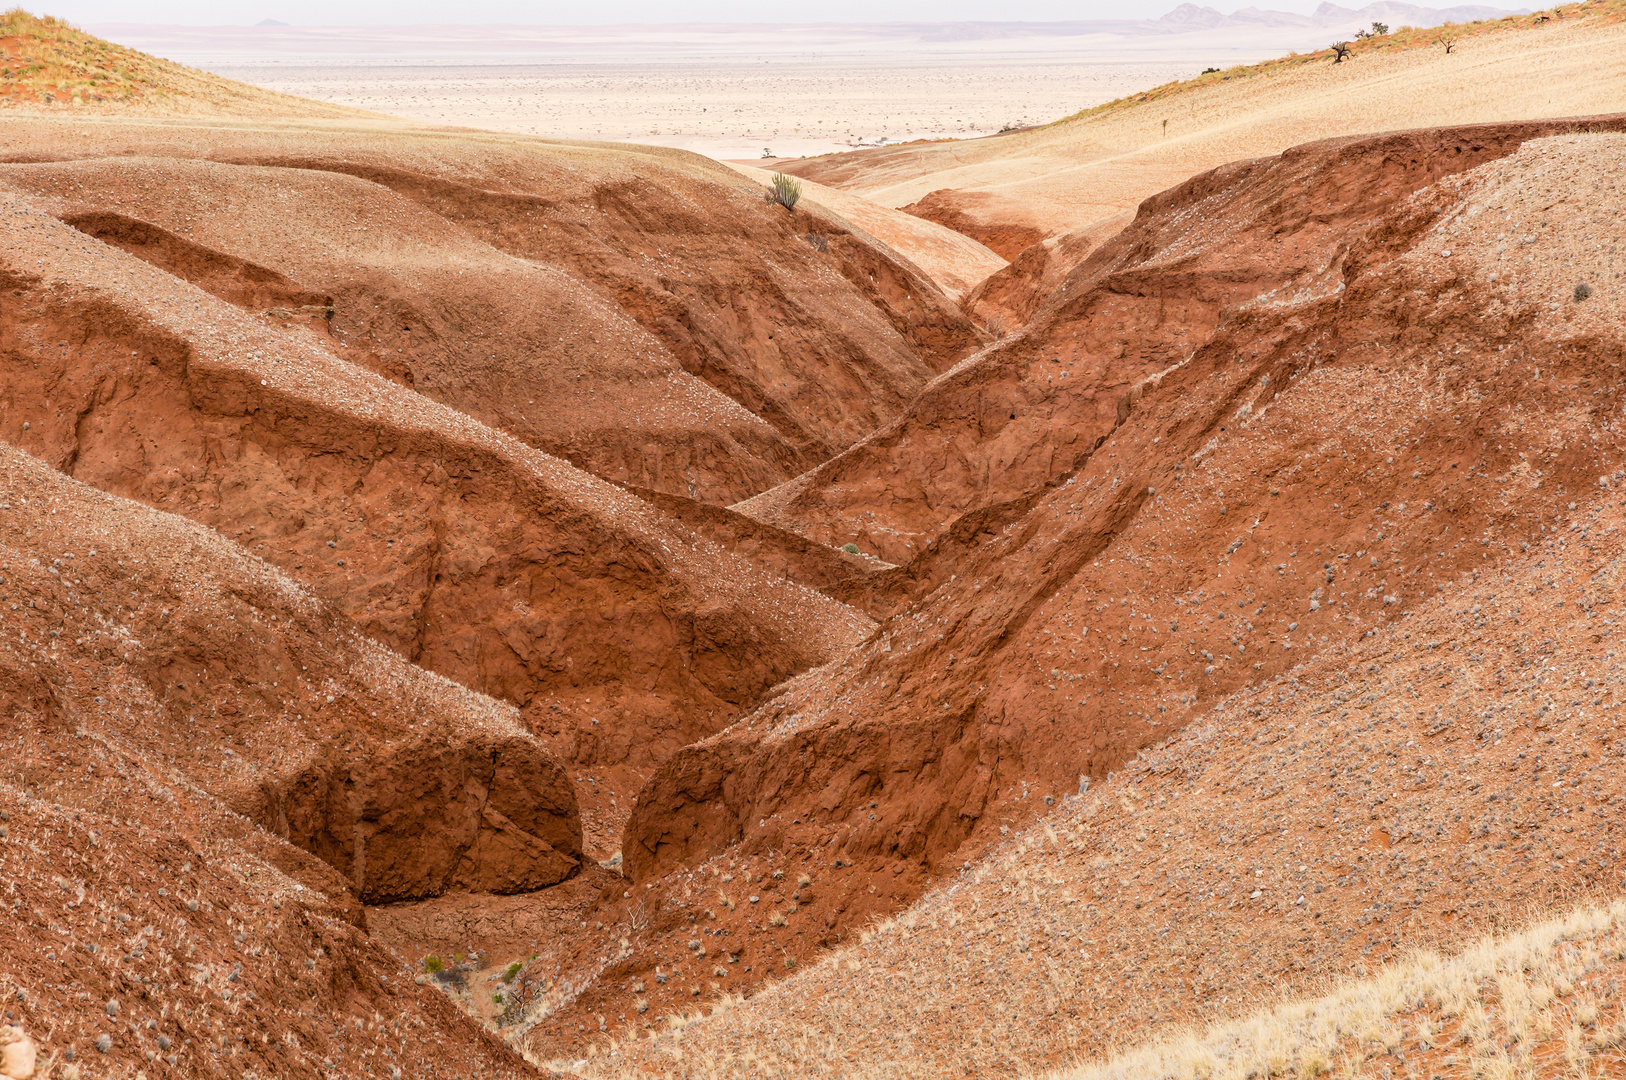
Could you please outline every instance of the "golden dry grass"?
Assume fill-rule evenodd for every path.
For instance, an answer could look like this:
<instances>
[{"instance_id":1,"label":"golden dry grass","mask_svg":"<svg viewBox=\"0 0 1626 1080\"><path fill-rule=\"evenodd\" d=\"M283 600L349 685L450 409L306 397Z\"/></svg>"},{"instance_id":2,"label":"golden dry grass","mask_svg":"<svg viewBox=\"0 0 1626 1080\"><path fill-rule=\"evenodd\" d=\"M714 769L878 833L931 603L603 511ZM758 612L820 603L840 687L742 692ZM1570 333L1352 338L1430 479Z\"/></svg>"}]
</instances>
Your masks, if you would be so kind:
<instances>
[{"instance_id":1,"label":"golden dry grass","mask_svg":"<svg viewBox=\"0 0 1626 1080\"><path fill-rule=\"evenodd\" d=\"M305 117L365 117L371 113L276 93L215 76L100 39L55 16L32 14L19 6L0 14L0 109L84 114L137 112L162 114L281 115Z\"/></svg>"},{"instance_id":2,"label":"golden dry grass","mask_svg":"<svg viewBox=\"0 0 1626 1080\"><path fill-rule=\"evenodd\" d=\"M1251 1080L1272 1077L1431 1077L1618 1076L1626 1069L1626 1003L1619 990L1626 979L1626 900L1581 907L1541 920L1520 933L1481 940L1453 957L1426 950L1322 996L1167 1036L1099 1063L1025 1074L1051 1080ZM654 1076L708 1080L737 1076L788 1077L799 1074L798 1061L767 1049L740 1045L720 1054L710 1048L684 1053L683 1035L707 1021L721 1018L743 1002L723 993L707 1005L662 1019L660 1035L641 1042L629 1035L584 1060L533 1062L546 1068L599 1080L626 1080ZM839 1073L849 1049L810 1032L801 1044L806 1063ZM943 1075L936 1067L897 1062L892 1076L925 1078Z\"/></svg>"},{"instance_id":3,"label":"golden dry grass","mask_svg":"<svg viewBox=\"0 0 1626 1080\"><path fill-rule=\"evenodd\" d=\"M36 17L18 6L0 15L0 97L9 103L22 102L49 104L78 98L86 102L128 102L148 96L163 96L165 92L154 59L87 35L63 20L50 16Z\"/></svg>"},{"instance_id":4,"label":"golden dry grass","mask_svg":"<svg viewBox=\"0 0 1626 1080\"><path fill-rule=\"evenodd\" d=\"M1626 900L1583 907L1502 939L1486 939L1450 959L1428 951L1321 998L1292 1003L1251 1017L1168 1038L1096 1065L1053 1073L1050 1080L1239 1080L1280 1075L1350 1077L1392 1074L1434 1076L1619 1075L1626 1066L1626 1023L1619 987L1626 965Z\"/></svg>"}]
</instances>

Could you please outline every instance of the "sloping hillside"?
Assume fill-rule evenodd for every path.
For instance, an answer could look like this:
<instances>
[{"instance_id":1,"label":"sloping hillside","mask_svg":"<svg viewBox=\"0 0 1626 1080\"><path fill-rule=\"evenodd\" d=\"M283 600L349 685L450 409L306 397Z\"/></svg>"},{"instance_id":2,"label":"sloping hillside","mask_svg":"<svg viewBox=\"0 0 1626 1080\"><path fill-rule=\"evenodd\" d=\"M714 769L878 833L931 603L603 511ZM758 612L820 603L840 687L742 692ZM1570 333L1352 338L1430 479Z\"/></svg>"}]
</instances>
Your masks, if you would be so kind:
<instances>
[{"instance_id":1,"label":"sloping hillside","mask_svg":"<svg viewBox=\"0 0 1626 1080\"><path fill-rule=\"evenodd\" d=\"M1401 28L1387 37L1354 42L1352 59L1335 65L1330 50L1207 75L1090 110L1044 127L984 139L880 148L784 164L785 171L915 212L978 238L1006 258L1046 237L1087 229L1130 210L1150 195L1223 163L1272 154L1314 139L1456 124L1591 115L1619 110L1622 94L1619 67L1605 60L1626 43L1626 4L1607 0L1566 5L1530 16L1416 32Z\"/></svg>"},{"instance_id":2,"label":"sloping hillside","mask_svg":"<svg viewBox=\"0 0 1626 1080\"><path fill-rule=\"evenodd\" d=\"M1332 994L1130 1052L1099 1067L1064 1070L1057 1077L1072 1080L1200 1075L1239 1080L1264 1070L1354 1077L1369 1069L1415 1069L1432 1076L1451 1077L1509 1073L1614 1075L1626 1067L1626 1024L1619 992L1626 912L1618 900L1606 906L1585 907L1539 923L1523 933L1485 941L1450 959L1428 952Z\"/></svg>"},{"instance_id":3,"label":"sloping hillside","mask_svg":"<svg viewBox=\"0 0 1626 1080\"><path fill-rule=\"evenodd\" d=\"M992 532L1026 512L1026 499L1066 481L1084 466L1144 389L1223 337L1222 312L1235 305L1305 287L1341 266L1366 221L1393 211L1424 186L1512 152L1528 139L1559 131L1626 128L1626 117L1593 122L1546 122L1437 130L1311 144L1275 158L1231 164L1147 200L1133 224L1100 246L1063 284L1026 333L936 379L896 421L815 470L737 506L744 513L826 543L852 542L896 564L929 550L932 575L953 563L979 533Z\"/></svg>"},{"instance_id":4,"label":"sloping hillside","mask_svg":"<svg viewBox=\"0 0 1626 1080\"><path fill-rule=\"evenodd\" d=\"M535 1075L513 1052L464 1023L448 1002L367 937L360 900L434 894L449 889L533 890L578 872L582 839L573 790L561 767L518 722L516 711L421 671L359 635L327 604L229 541L187 521L91 490L15 449L0 447L0 712L7 750L0 758L0 874L9 911L0 941L0 988L7 1015L38 1043L43 1075L240 1075L316 1076L331 1068L411 1069L414 1075Z\"/></svg>"},{"instance_id":5,"label":"sloping hillside","mask_svg":"<svg viewBox=\"0 0 1626 1080\"><path fill-rule=\"evenodd\" d=\"M1614 639L1623 592L1626 251L1618 240L1626 118L1515 121L1322 140L1221 165L1144 199L1123 231L998 219L1000 243L1057 232L973 289L987 249L839 192L791 211L763 200L760 182L677 151L561 143L365 120L178 122L133 90L121 115L65 125L61 101L16 105L0 159L0 616L0 859L14 932L0 936L0 997L60 1067L123 1076L539 1076L513 1051L587 1077L1013 1077L1082 1067L1212 1021L1207 1039L1102 1067L1196 1075L1415 1069L1438 1075L1614 1067L1615 960L1541 936L1543 989L1473 953L1428 1001L1339 987L1423 947L1452 953L1562 906L1618 893L1626 680ZM1230 95L1186 148L1202 161L1422 97L1421 109L1485 111L1462 77L1504 78L1516 112L1609 85L1580 64L1616 40L1618 0L1482 31L1445 54L1378 40L1345 65L1293 58L984 144L1029 152L1036 216L1074 199L1044 156L1107 167L1081 134ZM61 24L38 22L32 39L94 50ZM971 202L939 215L972 233Z\"/></svg>"},{"instance_id":6,"label":"sloping hillside","mask_svg":"<svg viewBox=\"0 0 1626 1080\"><path fill-rule=\"evenodd\" d=\"M802 962L843 941L872 914L905 906L929 872L948 873L1092 777L1098 780L1240 691L1256 692L1311 662L1347 678L1349 652L1384 634L1404 635L1406 614L1465 575L1538 573L1525 555L1557 526L1589 530L1622 465L1613 366L1621 361L1619 257L1593 241L1611 210L1592 195L1619 182L1621 135L1550 137L1404 196L1350 228L1325 262L1255 300L1222 310L1214 338L1126 400L1122 419L1079 471L993 531L970 537L923 597L888 620L850 655L794 681L741 723L678 754L655 772L629 822L623 849L629 873L646 888L604 933L631 941L619 988L605 985L590 1007L609 1016L636 1003L625 986L642 981L655 1009L712 980L729 987L743 977L684 959L685 919L727 931L726 951L757 968L783 951ZM1235 219L1210 202L1187 241L1224 250L1262 192L1245 184L1230 189ZM723 891L734 901L750 887L774 908L717 906L717 873L746 880ZM1179 220L1194 204L1170 201L1160 210ZM1578 301L1573 274L1600 283ZM655 991L655 969L682 974ZM1546 244L1504 244L1540 233Z\"/></svg>"},{"instance_id":7,"label":"sloping hillside","mask_svg":"<svg viewBox=\"0 0 1626 1080\"><path fill-rule=\"evenodd\" d=\"M61 165L10 170L10 183L57 199L66 215L114 213L288 279L331 300L318 322L350 358L476 415L612 480L726 504L796 475L890 420L930 377L980 345L980 334L936 286L878 242L819 219L764 204L758 186L688 153L558 145L511 137L458 133L456 155L444 154L445 136L368 128L345 131L214 130L178 140L168 127L130 123L102 126L65 147L54 123L13 124L12 156ZM126 162L128 158L213 158L212 166Z\"/></svg>"},{"instance_id":8,"label":"sloping hillside","mask_svg":"<svg viewBox=\"0 0 1626 1080\"><path fill-rule=\"evenodd\" d=\"M581 825L573 787L560 765L520 723L517 711L424 672L359 635L332 610L227 541L194 525L90 491L15 449L0 446L8 631L7 685L29 687L20 700L41 703L50 715L89 726L123 755L210 793L221 804L337 868L356 895L369 902L438 895L452 888L514 893L545 887L573 875L582 863ZM10 761L13 783L38 791L42 756L31 750ZM78 789L80 798L109 799L110 791Z\"/></svg>"},{"instance_id":9,"label":"sloping hillside","mask_svg":"<svg viewBox=\"0 0 1626 1080\"><path fill-rule=\"evenodd\" d=\"M936 222L886 207L869 199L810 181L799 181L801 205L824 210L882 240L885 244L906 255L957 304L976 286L1006 265L1006 261L977 241ZM766 188L772 184L775 172L735 163L730 166L742 174L758 180Z\"/></svg>"},{"instance_id":10,"label":"sloping hillside","mask_svg":"<svg viewBox=\"0 0 1626 1080\"><path fill-rule=\"evenodd\" d=\"M68 113L74 115L118 115L134 112L144 115L236 116L324 118L378 118L376 114L273 92L199 71L85 34L64 20L50 16L36 17L18 6L0 14L0 109L25 112Z\"/></svg>"},{"instance_id":11,"label":"sloping hillside","mask_svg":"<svg viewBox=\"0 0 1626 1080\"><path fill-rule=\"evenodd\" d=\"M526 723L573 761L644 767L724 722L790 673L834 657L868 628L863 615L717 549L626 492L344 360L317 338L249 313L61 222L15 195L6 197L0 266L7 288L0 315L0 436L80 479L206 524L332 599L357 625L410 660L526 709Z\"/></svg>"},{"instance_id":12,"label":"sloping hillside","mask_svg":"<svg viewBox=\"0 0 1626 1080\"><path fill-rule=\"evenodd\" d=\"M378 397L366 370L409 392L390 400L442 403L453 426L469 418L623 487L607 496L644 516L654 545L703 543L694 566L764 612L802 607L770 599L801 581L865 605L875 564L824 551L719 508L812 467L894 416L932 375L981 345L982 336L921 271L876 240L832 220L764 204L759 188L725 168L677 151L570 145L470 132L450 136L392 124L176 126L129 116L64 134L60 121L20 118L8 123L3 185L49 217L21 219L16 270L26 281L78 236L95 237L96 269L81 285L118 307L126 280L165 282L166 304L185 311L202 301L257 343L252 363L285 367L287 350L355 385L353 401ZM675 593L660 592L649 625L602 620L645 564L568 524L514 561L505 530L534 538L535 514L519 514L479 471L443 476L451 460L427 449L430 488L479 494L438 496L404 511L379 469L405 452L401 443L354 441L348 416L291 453L334 466L336 446L360 454L316 486L286 448L243 459L210 459L181 434L150 400L122 396L157 371L125 353L100 375L61 355L39 401L24 402L40 372L29 362L7 373L9 437L101 485L208 521L322 588L368 631L415 661L528 709L527 722L573 760L605 769L607 782L587 805L588 832L598 858L608 857L644 770L685 743L724 724L787 674L834 656L866 622L858 613L811 599L837 619L790 617L766 637L733 621L735 599L702 601L698 624ZM43 313L23 293L9 302L17 357L57 347L39 322L91 329L77 296ZM770 546L767 594L674 518L707 521L704 533ZM561 583L520 570L579 556L598 568ZM813 651L784 668L776 636L790 627ZM180 455L149 475L154 449L126 465L146 437ZM645 632L697 653L672 665L665 646L632 645ZM672 500L665 514L623 494L630 488ZM476 529L455 518L480 502L494 518ZM123 324L87 344L116 356ZM216 404L184 396L182 411L211 417ZM569 594L584 601L585 624L562 614ZM366 543L339 553L346 529ZM723 692L676 690L697 679ZM193 346L168 341L158 351L181 355Z\"/></svg>"},{"instance_id":13,"label":"sloping hillside","mask_svg":"<svg viewBox=\"0 0 1626 1080\"><path fill-rule=\"evenodd\" d=\"M674 1050L742 1067L747 1045L763 1071L883 1077L1027 1075L1187 1026L1318 991L1332 979L1367 973L1423 947L1455 951L1485 933L1503 933L1577 896L1615 895L1623 834L1616 809L1626 795L1626 672L1613 641L1626 589L1621 573L1626 517L1614 492L1589 499L1554 536L1449 576L1439 594L1395 621L1219 702L1190 726L1079 793L1058 795L1056 808L861 944L673 1041ZM797 860L786 871L810 868L826 883L834 876L825 860Z\"/></svg>"}]
</instances>

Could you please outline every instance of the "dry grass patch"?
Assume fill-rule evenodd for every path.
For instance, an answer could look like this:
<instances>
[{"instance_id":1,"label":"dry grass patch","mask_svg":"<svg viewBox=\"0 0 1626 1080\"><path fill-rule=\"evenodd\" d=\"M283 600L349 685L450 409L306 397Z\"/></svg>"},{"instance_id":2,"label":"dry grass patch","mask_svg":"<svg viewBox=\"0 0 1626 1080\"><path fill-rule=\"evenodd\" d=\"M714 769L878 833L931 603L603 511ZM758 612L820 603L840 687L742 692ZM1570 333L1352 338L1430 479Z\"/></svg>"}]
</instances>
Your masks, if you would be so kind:
<instances>
[{"instance_id":1,"label":"dry grass patch","mask_svg":"<svg viewBox=\"0 0 1626 1080\"><path fill-rule=\"evenodd\" d=\"M1319 999L1288 1004L1251 1017L1164 1039L1101 1064L1055 1072L1050 1080L1240 1080L1289 1074L1300 1076L1418 1075L1438 1077L1523 1076L1537 1073L1582 1076L1620 1075L1625 1063L1626 1022L1619 988L1626 966L1626 901L1585 907L1503 939L1487 939L1450 960L1428 951Z\"/></svg>"},{"instance_id":2,"label":"dry grass patch","mask_svg":"<svg viewBox=\"0 0 1626 1080\"><path fill-rule=\"evenodd\" d=\"M36 17L18 6L0 15L0 99L8 103L52 104L61 103L125 103L149 97L166 97L160 67L163 62L85 34L65 21L51 16Z\"/></svg>"},{"instance_id":3,"label":"dry grass patch","mask_svg":"<svg viewBox=\"0 0 1626 1080\"><path fill-rule=\"evenodd\" d=\"M157 113L219 112L233 114L283 113L292 116L362 117L374 114L285 95L215 76L97 38L52 15L36 16L19 6L0 14L0 108L47 109L55 112L64 108L89 113L126 111L134 107Z\"/></svg>"},{"instance_id":4,"label":"dry grass patch","mask_svg":"<svg viewBox=\"0 0 1626 1080\"><path fill-rule=\"evenodd\" d=\"M1483 941L1452 958L1426 951L1326 995L1168 1037L1101 1063L1046 1073L1018 1068L1013 1075L1042 1076L1047 1080L1253 1080L1271 1077L1506 1077L1542 1075L1615 1076L1626 1070L1626 1021L1619 988L1626 975L1626 900L1555 916L1515 935ZM826 1033L781 1031L781 1046L698 1047L684 1044L685 1033L734 1009L743 1000L723 993L710 1007L668 1016L658 1036L641 1039L629 1028L605 1045L588 1048L586 1059L534 1063L560 1072L603 1080L628 1080L651 1076L790 1078L806 1074L853 1075L850 1049ZM943 1073L927 1063L896 1063L895 1076L934 1077Z\"/></svg>"}]
</instances>

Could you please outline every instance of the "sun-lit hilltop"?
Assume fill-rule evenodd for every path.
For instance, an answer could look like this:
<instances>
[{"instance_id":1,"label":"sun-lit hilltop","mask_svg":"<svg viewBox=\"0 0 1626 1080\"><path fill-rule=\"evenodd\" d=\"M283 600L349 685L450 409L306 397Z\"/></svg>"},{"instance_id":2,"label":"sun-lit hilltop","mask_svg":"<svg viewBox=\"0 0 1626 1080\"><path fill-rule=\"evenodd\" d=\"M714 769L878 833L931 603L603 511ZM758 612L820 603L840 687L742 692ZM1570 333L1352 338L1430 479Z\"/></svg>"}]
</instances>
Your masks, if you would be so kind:
<instances>
[{"instance_id":1,"label":"sun-lit hilltop","mask_svg":"<svg viewBox=\"0 0 1626 1080\"><path fill-rule=\"evenodd\" d=\"M352 118L370 115L358 110L281 94L193 69L94 37L55 16L36 16L19 7L0 14L0 109L70 111L77 115L138 112L149 115L216 115L306 118Z\"/></svg>"},{"instance_id":2,"label":"sun-lit hilltop","mask_svg":"<svg viewBox=\"0 0 1626 1080\"><path fill-rule=\"evenodd\" d=\"M1351 40L1350 59L1335 65L1331 49L1208 73L1089 109L1044 127L976 140L883 147L784 164L783 170L960 228L1009 259L1028 244L1078 230L1103 237L1118 229L1139 201L1200 171L1231 161L1270 154L1319 138L1453 124L1600 114L1622 108L1618 57L1626 47L1626 1L1596 0L1488 22L1417 29L1398 27L1385 36Z\"/></svg>"}]
</instances>

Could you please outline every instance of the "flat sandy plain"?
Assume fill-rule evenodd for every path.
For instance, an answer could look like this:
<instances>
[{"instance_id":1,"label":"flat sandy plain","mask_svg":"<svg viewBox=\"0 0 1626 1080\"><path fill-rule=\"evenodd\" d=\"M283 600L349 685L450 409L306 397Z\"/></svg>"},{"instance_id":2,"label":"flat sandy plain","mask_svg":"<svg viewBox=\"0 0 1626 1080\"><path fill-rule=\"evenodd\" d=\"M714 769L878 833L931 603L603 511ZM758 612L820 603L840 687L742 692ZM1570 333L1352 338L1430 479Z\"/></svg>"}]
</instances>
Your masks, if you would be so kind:
<instances>
[{"instance_id":1,"label":"flat sandy plain","mask_svg":"<svg viewBox=\"0 0 1626 1080\"><path fill-rule=\"evenodd\" d=\"M1208 66L1226 67L1326 45L1363 24L1352 15L1347 26L1264 25L1180 30L1044 24L585 27L174 27L101 24L87 29L119 43L268 89L420 121L561 138L636 142L682 148L724 159L760 159L767 148L782 157L823 154L886 141L977 137L1008 127L1044 123L1151 86L1195 75Z\"/></svg>"}]
</instances>

